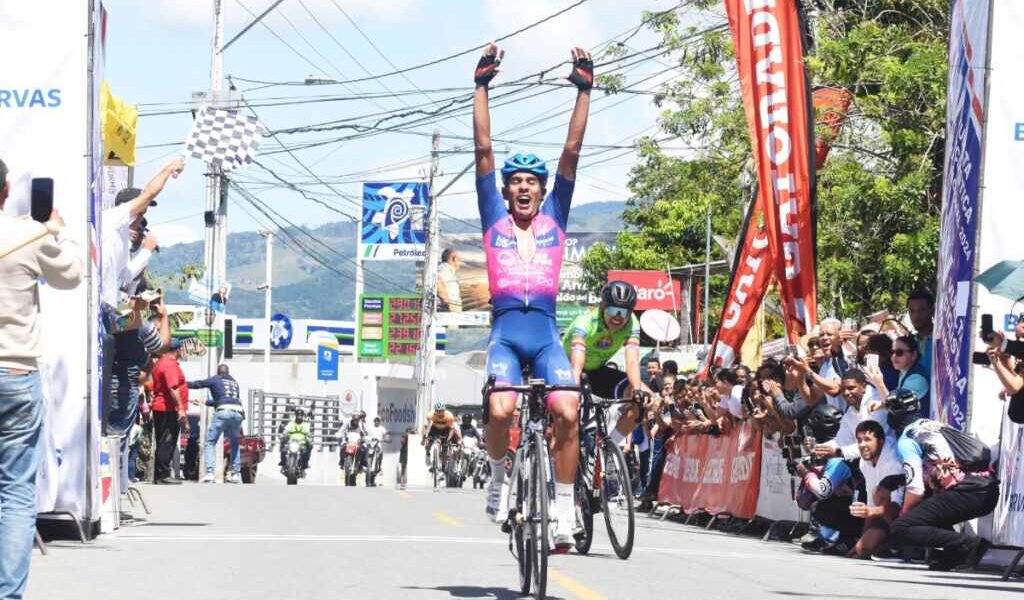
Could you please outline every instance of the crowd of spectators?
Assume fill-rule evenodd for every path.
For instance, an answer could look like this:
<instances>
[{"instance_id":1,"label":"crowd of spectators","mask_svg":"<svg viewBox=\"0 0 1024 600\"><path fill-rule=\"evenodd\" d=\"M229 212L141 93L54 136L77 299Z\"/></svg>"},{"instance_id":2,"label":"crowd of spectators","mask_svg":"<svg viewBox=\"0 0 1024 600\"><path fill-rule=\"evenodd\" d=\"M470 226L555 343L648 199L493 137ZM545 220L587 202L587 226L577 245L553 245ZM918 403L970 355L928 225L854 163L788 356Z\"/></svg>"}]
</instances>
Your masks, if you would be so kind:
<instances>
[{"instance_id":1,"label":"crowd of spectators","mask_svg":"<svg viewBox=\"0 0 1024 600\"><path fill-rule=\"evenodd\" d=\"M792 476L800 482L794 500L811 515L811 531L801 542L806 551L861 558L891 559L909 548L931 548L930 567L937 570L974 568L990 546L989 541L954 529L955 525L992 512L997 501L999 484L986 447L977 439L939 423L930 395L930 383L934 302L929 292L910 293L906 309L910 328L889 317L861 325L827 318L796 344L763 359L760 365L713 369L707 378L681 376L651 356L645 357L644 378L657 394L647 402L645 418L625 447L638 465L635 487L644 510L656 499L668 439L682 435L724 435L743 422L778 442ZM1010 401L1010 418L1016 421L1024 418L1024 341L1004 340L999 332L986 336L987 358L1003 386L1000 398ZM1016 336L1024 340L1024 324L1017 324Z\"/></svg>"}]
</instances>

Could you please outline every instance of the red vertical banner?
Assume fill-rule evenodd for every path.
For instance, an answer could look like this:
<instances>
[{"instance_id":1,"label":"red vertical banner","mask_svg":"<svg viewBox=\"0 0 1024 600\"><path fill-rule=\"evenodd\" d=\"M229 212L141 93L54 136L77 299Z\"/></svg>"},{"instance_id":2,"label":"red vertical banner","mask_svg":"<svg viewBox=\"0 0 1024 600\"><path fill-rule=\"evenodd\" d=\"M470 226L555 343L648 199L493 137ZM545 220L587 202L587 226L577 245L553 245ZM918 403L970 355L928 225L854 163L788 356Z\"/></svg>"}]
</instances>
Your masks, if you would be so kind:
<instances>
[{"instance_id":1,"label":"red vertical banner","mask_svg":"<svg viewBox=\"0 0 1024 600\"><path fill-rule=\"evenodd\" d=\"M725 0L737 61L737 66L759 182L756 204L762 205L771 256L775 257L775 274L779 282L787 333L794 342L816 324L815 212L814 197L813 131L803 55L799 16L795 0Z\"/></svg>"},{"instance_id":2,"label":"red vertical banner","mask_svg":"<svg viewBox=\"0 0 1024 600\"><path fill-rule=\"evenodd\" d=\"M817 135L815 141L815 165L818 170L823 169L833 141L839 133L846 118L852 99L852 94L846 89L830 87L821 87L814 90L812 95L816 118L816 126L825 135Z\"/></svg>"},{"instance_id":3,"label":"red vertical banner","mask_svg":"<svg viewBox=\"0 0 1024 600\"><path fill-rule=\"evenodd\" d=\"M730 367L739 360L739 352L753 323L775 269L775 261L771 252L768 232L765 226L762 200L759 195L754 201L745 219L741 246L738 251L734 262L729 290L723 309L721 323L709 353L710 360L706 364L718 367Z\"/></svg>"}]
</instances>

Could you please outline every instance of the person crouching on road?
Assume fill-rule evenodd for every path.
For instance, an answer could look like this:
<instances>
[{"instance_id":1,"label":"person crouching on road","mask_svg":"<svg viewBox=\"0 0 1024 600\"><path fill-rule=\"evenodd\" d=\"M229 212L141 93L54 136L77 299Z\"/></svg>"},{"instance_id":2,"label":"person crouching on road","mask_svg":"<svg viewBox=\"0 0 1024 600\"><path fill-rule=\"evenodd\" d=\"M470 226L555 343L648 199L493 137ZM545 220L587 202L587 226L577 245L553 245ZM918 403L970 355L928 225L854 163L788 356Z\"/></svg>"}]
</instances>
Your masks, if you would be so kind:
<instances>
[{"instance_id":1,"label":"person crouching on road","mask_svg":"<svg viewBox=\"0 0 1024 600\"><path fill-rule=\"evenodd\" d=\"M203 483L214 483L216 479L214 473L216 448L222 432L231 445L230 464L230 475L225 479L229 483L240 483L240 454L239 441L244 411L241 402L238 382L230 375L228 364L218 365L217 375L203 380L188 382L188 389L208 389L211 394L205 405L214 407L215 413L210 424L204 451L206 473L202 480Z\"/></svg>"}]
</instances>

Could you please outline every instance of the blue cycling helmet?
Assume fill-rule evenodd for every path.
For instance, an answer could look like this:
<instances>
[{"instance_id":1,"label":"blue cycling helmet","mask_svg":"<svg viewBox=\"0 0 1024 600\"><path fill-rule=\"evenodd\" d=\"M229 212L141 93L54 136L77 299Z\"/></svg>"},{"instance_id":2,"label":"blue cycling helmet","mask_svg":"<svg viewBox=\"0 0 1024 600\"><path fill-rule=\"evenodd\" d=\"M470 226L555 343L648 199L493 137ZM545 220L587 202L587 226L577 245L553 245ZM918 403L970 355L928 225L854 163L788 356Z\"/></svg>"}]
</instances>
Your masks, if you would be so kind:
<instances>
[{"instance_id":1,"label":"blue cycling helmet","mask_svg":"<svg viewBox=\"0 0 1024 600\"><path fill-rule=\"evenodd\" d=\"M506 160L501 170L503 182L507 184L508 178L516 172L527 172L536 176L544 188L549 174L545 162L534 154L527 154L517 153Z\"/></svg>"}]
</instances>

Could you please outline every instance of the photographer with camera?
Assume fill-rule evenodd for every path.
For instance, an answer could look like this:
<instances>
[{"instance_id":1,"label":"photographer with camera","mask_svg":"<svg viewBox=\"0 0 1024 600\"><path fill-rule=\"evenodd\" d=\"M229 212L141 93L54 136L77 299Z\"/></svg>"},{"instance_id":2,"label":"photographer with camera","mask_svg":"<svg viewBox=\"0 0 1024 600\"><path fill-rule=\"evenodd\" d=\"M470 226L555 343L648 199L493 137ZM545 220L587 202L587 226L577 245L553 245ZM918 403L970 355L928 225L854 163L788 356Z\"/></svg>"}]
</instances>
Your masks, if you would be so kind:
<instances>
[{"instance_id":1,"label":"photographer with camera","mask_svg":"<svg viewBox=\"0 0 1024 600\"><path fill-rule=\"evenodd\" d=\"M821 445L818 440L832 440L839 431L844 414L828 403L822 402L808 416L803 432L807 435L802 449L808 454L795 457L793 447L789 446L788 464L802 480L797 502L802 509L810 511L814 517L822 526L817 538L802 544L803 549L833 555L844 555L848 553L855 539L860 533L863 523L850 514L849 507L853 501L854 475L849 462L836 458L829 459L821 452L815 452Z\"/></svg>"},{"instance_id":2,"label":"photographer with camera","mask_svg":"<svg viewBox=\"0 0 1024 600\"><path fill-rule=\"evenodd\" d=\"M899 437L897 448L907 478L903 514L892 523L891 534L894 541L902 546L921 546L927 548L942 548L929 566L930 570L974 569L992 544L983 538L954 530L954 525L991 513L997 503L999 495L999 482L991 471L989 448L974 437L931 420L920 417L920 398L912 390L900 389L887 396L888 424Z\"/></svg>"},{"instance_id":3,"label":"photographer with camera","mask_svg":"<svg viewBox=\"0 0 1024 600\"><path fill-rule=\"evenodd\" d=\"M991 315L982 315L983 324L981 336L988 346L985 353L985 360L995 372L1003 387L999 397L1009 401L1007 414L1011 421L1018 424L1024 424L1024 366L1024 312L1018 319L1015 329L1015 340L1006 340L1004 334L991 330ZM976 356L975 363L980 362Z\"/></svg>"}]
</instances>

